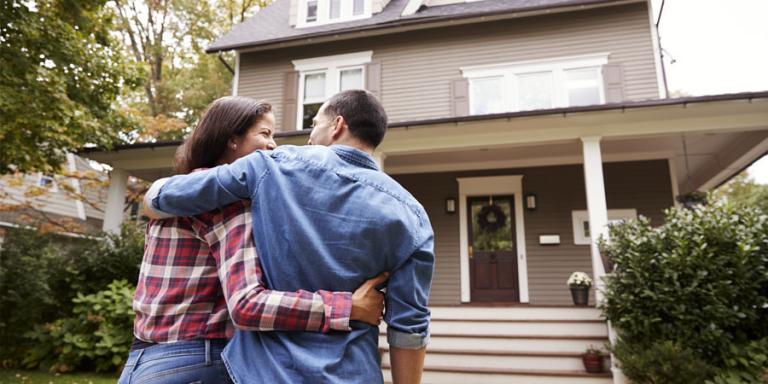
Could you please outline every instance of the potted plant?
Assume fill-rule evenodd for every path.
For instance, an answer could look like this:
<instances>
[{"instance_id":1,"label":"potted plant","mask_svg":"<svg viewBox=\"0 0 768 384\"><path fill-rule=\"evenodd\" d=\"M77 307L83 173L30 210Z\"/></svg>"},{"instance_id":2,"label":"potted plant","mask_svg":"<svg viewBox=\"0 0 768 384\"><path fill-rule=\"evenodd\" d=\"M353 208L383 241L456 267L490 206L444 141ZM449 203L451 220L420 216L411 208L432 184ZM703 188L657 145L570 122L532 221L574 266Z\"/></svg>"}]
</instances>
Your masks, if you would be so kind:
<instances>
[{"instance_id":1,"label":"potted plant","mask_svg":"<svg viewBox=\"0 0 768 384\"><path fill-rule=\"evenodd\" d=\"M589 373L603 373L604 370L603 361L604 354L601 350L590 345L582 355L582 359L585 370Z\"/></svg>"},{"instance_id":2,"label":"potted plant","mask_svg":"<svg viewBox=\"0 0 768 384\"><path fill-rule=\"evenodd\" d=\"M589 291L593 283L591 278L586 273L577 271L572 273L567 282L568 285L571 291L573 301L575 306L587 306L589 303Z\"/></svg>"}]
</instances>

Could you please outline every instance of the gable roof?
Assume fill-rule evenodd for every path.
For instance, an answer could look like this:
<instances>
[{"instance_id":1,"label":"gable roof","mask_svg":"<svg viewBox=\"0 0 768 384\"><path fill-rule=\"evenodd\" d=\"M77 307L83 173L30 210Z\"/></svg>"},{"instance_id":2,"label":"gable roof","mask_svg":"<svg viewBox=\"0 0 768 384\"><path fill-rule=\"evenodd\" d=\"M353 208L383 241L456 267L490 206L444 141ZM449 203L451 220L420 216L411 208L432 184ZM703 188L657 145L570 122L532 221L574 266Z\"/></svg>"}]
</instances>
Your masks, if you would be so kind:
<instances>
[{"instance_id":1,"label":"gable roof","mask_svg":"<svg viewBox=\"0 0 768 384\"><path fill-rule=\"evenodd\" d=\"M521 12L531 12L559 8L629 2L626 0L486 0L427 7L423 6L413 15L401 16L409 0L391 0L382 11L366 19L322 25L314 27L296 28L290 25L291 0L275 0L274 2L231 30L208 47L206 51L209 53L237 49L242 49L315 37L331 36L355 32L442 21L457 19L487 16L496 16L503 14Z\"/></svg>"}]
</instances>

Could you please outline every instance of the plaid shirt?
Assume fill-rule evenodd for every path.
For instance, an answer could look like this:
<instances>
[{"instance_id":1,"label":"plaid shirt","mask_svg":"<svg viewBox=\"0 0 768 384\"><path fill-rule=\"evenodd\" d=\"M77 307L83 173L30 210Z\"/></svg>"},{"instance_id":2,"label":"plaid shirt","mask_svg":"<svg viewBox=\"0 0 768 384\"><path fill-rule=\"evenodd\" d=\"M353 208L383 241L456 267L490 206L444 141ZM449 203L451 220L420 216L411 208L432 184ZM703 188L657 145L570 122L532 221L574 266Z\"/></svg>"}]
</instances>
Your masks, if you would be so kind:
<instances>
[{"instance_id":1,"label":"plaid shirt","mask_svg":"<svg viewBox=\"0 0 768 384\"><path fill-rule=\"evenodd\" d=\"M237 202L215 211L191 217L182 217L150 221L147 227L145 251L133 305L136 316L134 327L134 336L143 341L161 343L200 338L230 338L233 333L233 324L241 329L262 331L277 330L312 331L349 330L352 294L348 292L307 291L287 292L268 290L262 282L262 272L253 242L250 203Z\"/></svg>"}]
</instances>

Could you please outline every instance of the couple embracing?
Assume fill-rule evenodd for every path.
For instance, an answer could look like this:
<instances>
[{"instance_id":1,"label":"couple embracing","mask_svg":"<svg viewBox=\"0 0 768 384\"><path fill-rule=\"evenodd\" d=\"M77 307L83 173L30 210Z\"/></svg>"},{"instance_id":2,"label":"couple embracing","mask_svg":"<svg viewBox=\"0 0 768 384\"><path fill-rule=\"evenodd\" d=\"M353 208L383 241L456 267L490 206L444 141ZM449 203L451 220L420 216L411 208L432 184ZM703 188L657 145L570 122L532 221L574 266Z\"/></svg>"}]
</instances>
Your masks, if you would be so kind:
<instances>
[{"instance_id":1,"label":"couple embracing","mask_svg":"<svg viewBox=\"0 0 768 384\"><path fill-rule=\"evenodd\" d=\"M156 181L144 198L151 221L147 228L145 253L134 303L136 338L119 383L350 383L382 383L378 342L380 320L386 321L393 382L398 383L419 383L428 339L429 313L427 303L434 265L433 233L425 210L403 187L379 170L371 155L386 135L387 115L376 97L363 90L348 90L335 95L322 106L315 117L308 147L284 146L277 149L273 139L274 119L270 105L232 96L214 101L177 154L176 167L180 175ZM385 295L377 289L386 284Z\"/></svg>"}]
</instances>

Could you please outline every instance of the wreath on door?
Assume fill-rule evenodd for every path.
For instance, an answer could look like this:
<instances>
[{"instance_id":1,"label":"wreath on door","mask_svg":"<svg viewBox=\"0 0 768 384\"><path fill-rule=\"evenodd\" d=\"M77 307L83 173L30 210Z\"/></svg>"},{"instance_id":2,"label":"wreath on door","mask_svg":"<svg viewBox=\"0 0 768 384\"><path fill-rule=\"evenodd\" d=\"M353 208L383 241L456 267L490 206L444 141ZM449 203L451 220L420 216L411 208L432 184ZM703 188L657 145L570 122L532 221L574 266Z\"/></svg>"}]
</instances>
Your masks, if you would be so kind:
<instances>
[{"instance_id":1,"label":"wreath on door","mask_svg":"<svg viewBox=\"0 0 768 384\"><path fill-rule=\"evenodd\" d=\"M494 204L490 204L482 207L478 215L478 223L481 229L490 232L495 232L502 228L505 225L507 218L502 208Z\"/></svg>"}]
</instances>

